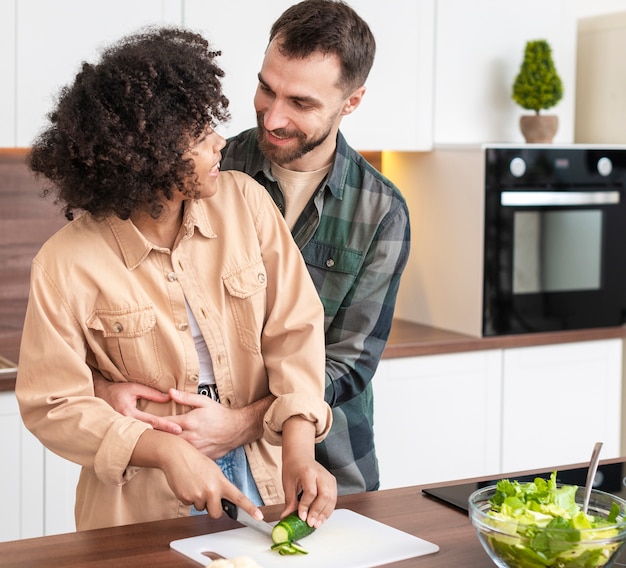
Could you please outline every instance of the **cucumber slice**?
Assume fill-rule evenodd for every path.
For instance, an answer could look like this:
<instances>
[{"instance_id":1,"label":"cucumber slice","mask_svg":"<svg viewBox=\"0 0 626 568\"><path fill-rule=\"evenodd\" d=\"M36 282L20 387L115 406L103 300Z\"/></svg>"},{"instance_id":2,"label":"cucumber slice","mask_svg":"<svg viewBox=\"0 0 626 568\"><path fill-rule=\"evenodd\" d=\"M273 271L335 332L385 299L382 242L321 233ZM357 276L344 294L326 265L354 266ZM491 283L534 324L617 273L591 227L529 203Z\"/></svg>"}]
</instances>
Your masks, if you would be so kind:
<instances>
[{"instance_id":1,"label":"cucumber slice","mask_svg":"<svg viewBox=\"0 0 626 568\"><path fill-rule=\"evenodd\" d=\"M308 551L307 551L301 546L293 542L290 545L292 549L294 549L295 552L301 554L308 554Z\"/></svg>"},{"instance_id":2,"label":"cucumber slice","mask_svg":"<svg viewBox=\"0 0 626 568\"><path fill-rule=\"evenodd\" d=\"M292 539L289 527L283 525L280 523L273 528L272 533L272 541L276 544L282 544L290 542Z\"/></svg>"}]
</instances>

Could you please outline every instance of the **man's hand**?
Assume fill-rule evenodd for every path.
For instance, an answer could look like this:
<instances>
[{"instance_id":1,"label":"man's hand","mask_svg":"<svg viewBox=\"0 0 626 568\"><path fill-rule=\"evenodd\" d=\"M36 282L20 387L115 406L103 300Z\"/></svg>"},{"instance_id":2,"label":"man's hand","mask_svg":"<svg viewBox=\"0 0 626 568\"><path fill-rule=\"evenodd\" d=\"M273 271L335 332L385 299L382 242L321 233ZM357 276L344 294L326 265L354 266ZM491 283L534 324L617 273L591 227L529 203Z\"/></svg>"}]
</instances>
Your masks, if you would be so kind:
<instances>
[{"instance_id":1,"label":"man's hand","mask_svg":"<svg viewBox=\"0 0 626 568\"><path fill-rule=\"evenodd\" d=\"M94 387L96 396L103 399L118 412L150 424L154 429L179 435L212 460L223 456L232 449L259 439L263 433L263 416L275 398L270 395L241 409L231 409L222 405L203 395L171 389L167 394L138 383L114 383L100 377L94 377ZM174 402L192 409L183 415L167 416L157 416L140 410L137 402L142 399L163 403Z\"/></svg>"},{"instance_id":2,"label":"man's hand","mask_svg":"<svg viewBox=\"0 0 626 568\"><path fill-rule=\"evenodd\" d=\"M221 458L229 451L242 445L253 442L261 437L263 433L263 417L275 397L269 396L241 409L231 409L203 395L179 391L175 389L170 389L169 395L174 402L193 408L188 412L182 415L166 417L168 421L181 427L182 437L205 455L213 459Z\"/></svg>"},{"instance_id":3,"label":"man's hand","mask_svg":"<svg viewBox=\"0 0 626 568\"><path fill-rule=\"evenodd\" d=\"M182 429L179 425L164 418L153 414L141 411L138 407L138 401L144 399L159 403L168 403L171 399L169 394L138 383L122 383L112 382L100 377L94 377L94 391L96 396L104 400L113 408L122 415L129 416L150 424L154 429L175 434L182 434Z\"/></svg>"}]
</instances>

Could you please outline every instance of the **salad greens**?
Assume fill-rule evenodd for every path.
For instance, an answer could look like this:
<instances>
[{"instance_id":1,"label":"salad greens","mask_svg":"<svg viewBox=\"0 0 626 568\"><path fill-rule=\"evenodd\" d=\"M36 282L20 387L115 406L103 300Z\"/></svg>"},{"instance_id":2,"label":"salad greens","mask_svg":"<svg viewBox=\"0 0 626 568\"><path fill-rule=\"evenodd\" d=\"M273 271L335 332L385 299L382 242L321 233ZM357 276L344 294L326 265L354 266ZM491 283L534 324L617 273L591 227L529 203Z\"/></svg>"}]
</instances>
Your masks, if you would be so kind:
<instances>
[{"instance_id":1,"label":"salad greens","mask_svg":"<svg viewBox=\"0 0 626 568\"><path fill-rule=\"evenodd\" d=\"M619 547L620 541L610 541L619 533L614 523L623 521L618 504L613 503L608 516L604 518L584 513L575 500L578 487L571 485L557 486L555 471L548 479L536 478L533 482L523 483L506 479L497 482L495 494L490 500L491 507L485 521L496 532L488 531L483 536L494 551L509 567L524 568L542 568L547 567L566 568L594 568L606 564L615 550Z\"/></svg>"}]
</instances>

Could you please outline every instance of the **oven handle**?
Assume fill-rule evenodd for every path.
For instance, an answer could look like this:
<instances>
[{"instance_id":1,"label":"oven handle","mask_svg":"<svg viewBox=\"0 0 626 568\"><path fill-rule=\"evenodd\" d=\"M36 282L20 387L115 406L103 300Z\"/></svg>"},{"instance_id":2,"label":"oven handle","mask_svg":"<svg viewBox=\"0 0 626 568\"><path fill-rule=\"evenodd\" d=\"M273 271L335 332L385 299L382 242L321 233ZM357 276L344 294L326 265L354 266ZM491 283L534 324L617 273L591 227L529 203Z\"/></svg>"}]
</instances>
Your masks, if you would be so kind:
<instances>
[{"instance_id":1,"label":"oven handle","mask_svg":"<svg viewBox=\"0 0 626 568\"><path fill-rule=\"evenodd\" d=\"M620 201L620 191L557 191L501 191L501 206L569 206L592 205L618 204Z\"/></svg>"}]
</instances>

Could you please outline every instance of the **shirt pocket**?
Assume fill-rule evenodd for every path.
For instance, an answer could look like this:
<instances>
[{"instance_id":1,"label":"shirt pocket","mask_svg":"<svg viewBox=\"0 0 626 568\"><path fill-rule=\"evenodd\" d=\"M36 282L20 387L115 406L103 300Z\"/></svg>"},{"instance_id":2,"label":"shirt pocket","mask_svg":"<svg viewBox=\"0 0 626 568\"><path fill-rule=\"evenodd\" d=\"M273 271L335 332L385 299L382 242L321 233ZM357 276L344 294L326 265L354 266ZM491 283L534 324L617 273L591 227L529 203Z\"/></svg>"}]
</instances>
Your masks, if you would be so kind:
<instances>
[{"instance_id":1,"label":"shirt pocket","mask_svg":"<svg viewBox=\"0 0 626 568\"><path fill-rule=\"evenodd\" d=\"M325 316L331 318L336 315L344 300L350 293L363 264L364 255L361 251L319 241L313 239L302 249L302 254L312 279L324 306Z\"/></svg>"},{"instance_id":2,"label":"shirt pocket","mask_svg":"<svg viewBox=\"0 0 626 568\"><path fill-rule=\"evenodd\" d=\"M162 368L157 347L156 326L156 316L152 305L122 310L96 310L87 321L87 325L91 330L106 355L119 371L130 381L151 385L159 381L162 375Z\"/></svg>"},{"instance_id":3,"label":"shirt pocket","mask_svg":"<svg viewBox=\"0 0 626 568\"><path fill-rule=\"evenodd\" d=\"M240 341L245 348L255 353L260 353L260 339L265 317L266 307L267 274L262 260L258 260L250 265L230 274L222 276L234 322Z\"/></svg>"}]
</instances>

